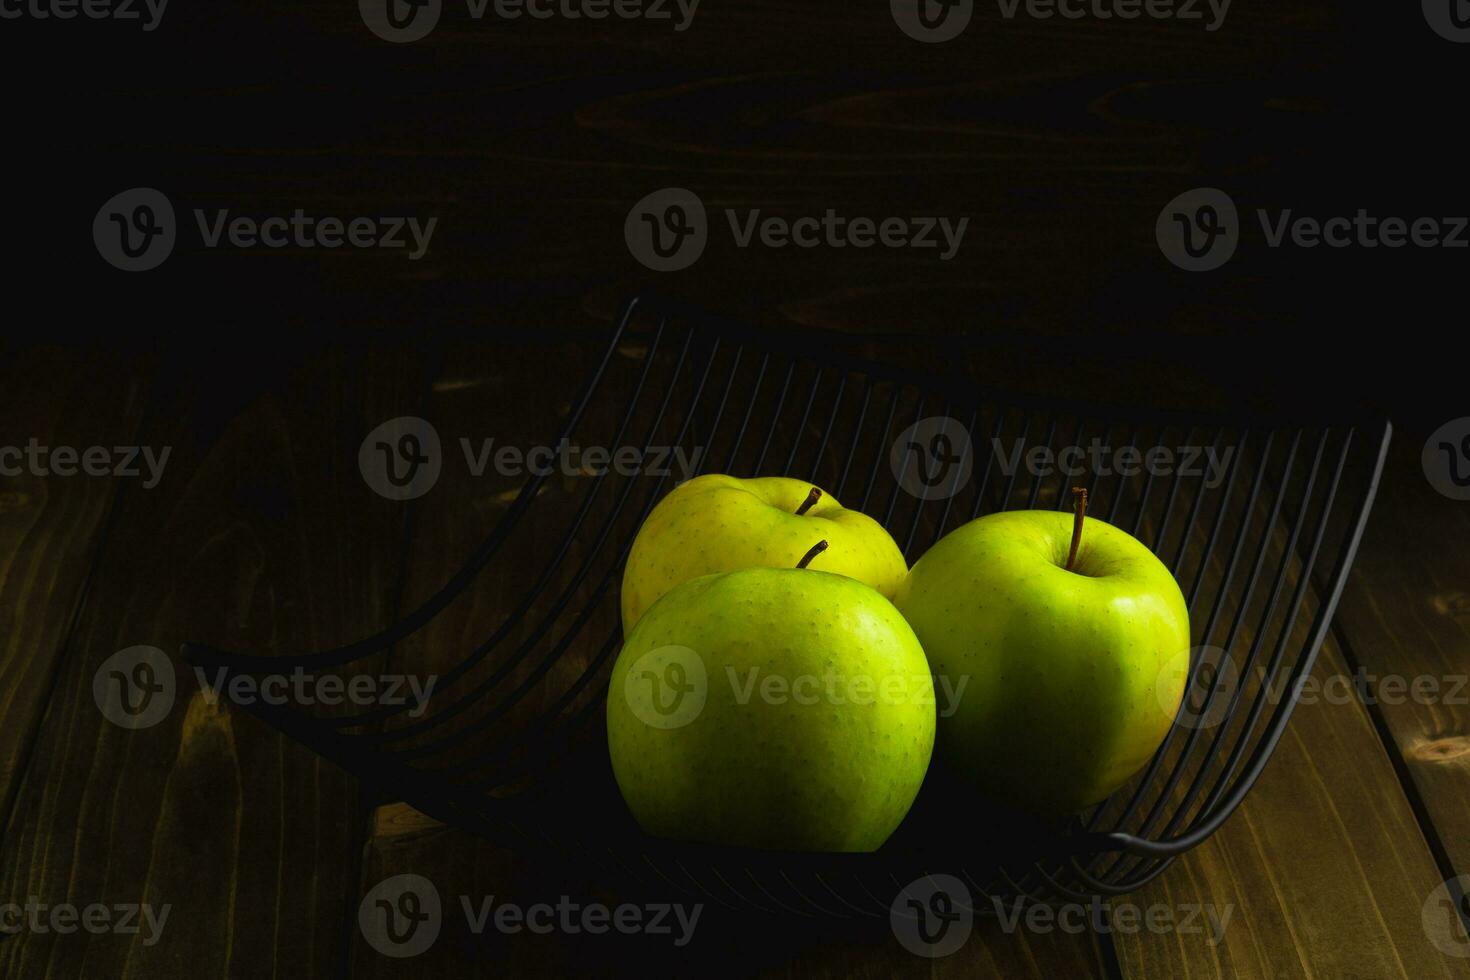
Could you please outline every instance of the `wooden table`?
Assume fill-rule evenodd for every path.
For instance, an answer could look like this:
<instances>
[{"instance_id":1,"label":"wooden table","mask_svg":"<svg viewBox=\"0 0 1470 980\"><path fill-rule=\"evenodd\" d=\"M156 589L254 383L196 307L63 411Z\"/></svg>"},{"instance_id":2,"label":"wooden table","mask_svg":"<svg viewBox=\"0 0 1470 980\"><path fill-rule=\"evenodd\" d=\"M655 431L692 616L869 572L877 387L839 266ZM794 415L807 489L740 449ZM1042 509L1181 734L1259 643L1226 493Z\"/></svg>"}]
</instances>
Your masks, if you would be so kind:
<instances>
[{"instance_id":1,"label":"wooden table","mask_svg":"<svg viewBox=\"0 0 1470 980\"><path fill-rule=\"evenodd\" d=\"M0 487L3 552L5 829L0 900L54 903L145 902L174 907L161 938L23 931L0 942L7 977L369 975L621 972L635 963L603 954L593 938L525 936L477 950L443 943L419 960L388 960L356 933L356 906L369 888L391 874L423 873L449 894L537 897L550 887L534 861L444 828L401 805L373 806L340 771L237 709L209 704L185 670L174 710L155 727L128 732L104 718L93 698L93 678L106 657L139 643L174 651L186 637L262 651L326 647L392 621L395 607L431 589L508 500L504 478L452 481L405 537L402 506L364 491L349 434L420 404L450 432L496 418L534 430L537 384L525 383L545 348L461 348L435 368L402 347L320 353L288 366L251 399L146 359L119 373L114 359L43 349L20 352L4 366L3 431L33 432L40 444L173 446L163 481L147 490L140 480L20 476ZM1202 932L1007 933L988 920L958 954L933 962L910 956L883 930L859 942L800 929L736 941L709 968L773 973L1196 976L1466 976L1470 962L1436 949L1420 918L1437 885L1467 866L1465 709L1450 689L1467 665L1465 555L1447 543L1464 539L1467 511L1427 485L1412 438L1394 450L1360 560L1315 675L1365 676L1376 694L1390 676L1437 678L1445 685L1440 701L1323 699L1301 705L1262 780L1220 832L1129 901L1145 909L1211 905L1232 915L1217 944ZM493 575L477 614L491 612L511 576ZM427 643L465 640L463 621L432 629Z\"/></svg>"},{"instance_id":2,"label":"wooden table","mask_svg":"<svg viewBox=\"0 0 1470 980\"><path fill-rule=\"evenodd\" d=\"M26 931L0 938L0 976L22 978L296 977L601 973L638 969L587 938L524 936L480 950L442 944L419 960L385 959L362 941L355 914L365 891L388 875L412 871L441 881L446 893L532 897L548 888L531 862L362 795L343 773L269 728L186 687L163 723L130 733L101 716L92 683L105 659L138 643L173 652L189 638L250 650L322 649L380 629L434 587L505 508L516 480L450 483L413 523L399 505L364 492L354 458L361 436L384 419L422 413L450 430L535 440L563 411L580 363L623 299L652 282L724 314L861 333L897 329L985 340L976 371L1037 390L1256 404L1259 400L1368 403L1400 425L1379 501L1316 677L1437 678L1443 698L1301 705L1258 786L1220 832L1129 901L1172 908L1205 903L1234 910L1219 944L1200 934L1013 932L983 925L960 953L936 962L912 957L884 932L858 942L803 932L730 937L691 970L767 974L1426 978L1470 975L1470 960L1440 951L1421 915L1442 881L1470 871L1470 715L1460 686L1470 665L1470 510L1427 485L1418 452L1431 427L1465 413L1460 361L1429 298L1462 279L1457 252L1270 249L1255 232L1222 270L1183 274L1160 256L1153 229L1162 205L1189 187L1221 186L1241 205L1309 213L1453 214L1459 166L1440 93L1455 91L1464 57L1426 28L1416 4L1388 14L1325 4L1237 4L1220 30L1164 21L1012 20L981 7L963 38L938 46L909 41L880 5L705 2L688 31L638 22L472 22L457 8L426 41L390 46L367 32L352 4L171 6L159 31L118 36L106 25L6 23L45 68L86 60L95 72L26 73L17 59L11 92L47 78L45 103L21 100L11 128L31 139L13 225L35 231L8 253L17 310L45 311L40 336L0 340L0 445L171 447L164 479L0 476L0 902L171 904L163 937ZM388 250L206 248L192 209L267 217L300 207L319 215L422 215L441 219L424 259ZM968 216L971 230L952 260L919 250L741 247L722 224L725 208L779 215ZM130 186L158 186L180 213L180 244L160 269L128 275L104 265L86 231L102 201ZM628 254L623 220L644 194L678 185L697 191L712 214L711 245L691 269L657 276ZM467 624L456 620L425 642L463 645ZM476 614L483 620L506 595L491 587Z\"/></svg>"}]
</instances>

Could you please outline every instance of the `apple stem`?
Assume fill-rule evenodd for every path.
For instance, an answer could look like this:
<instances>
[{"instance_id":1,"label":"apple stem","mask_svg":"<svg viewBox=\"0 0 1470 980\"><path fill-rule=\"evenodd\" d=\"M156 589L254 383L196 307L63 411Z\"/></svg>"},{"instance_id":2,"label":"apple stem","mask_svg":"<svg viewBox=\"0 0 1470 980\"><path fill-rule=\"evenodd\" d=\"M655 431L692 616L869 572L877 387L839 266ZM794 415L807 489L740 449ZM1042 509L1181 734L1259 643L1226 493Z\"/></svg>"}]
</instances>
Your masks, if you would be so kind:
<instances>
[{"instance_id":1,"label":"apple stem","mask_svg":"<svg viewBox=\"0 0 1470 980\"><path fill-rule=\"evenodd\" d=\"M819 540L798 562L795 568L802 569L806 569L811 561L819 554L828 549L828 542L825 540Z\"/></svg>"},{"instance_id":2,"label":"apple stem","mask_svg":"<svg viewBox=\"0 0 1470 980\"><path fill-rule=\"evenodd\" d=\"M1072 571L1079 550L1085 514L1088 501L1088 490L1084 487L1072 487L1074 498L1074 521L1069 554L1066 565L1066 570Z\"/></svg>"},{"instance_id":3,"label":"apple stem","mask_svg":"<svg viewBox=\"0 0 1470 980\"><path fill-rule=\"evenodd\" d=\"M805 515L817 502L822 495L822 491L814 485L811 489L806 499L794 513L798 516Z\"/></svg>"}]
</instances>

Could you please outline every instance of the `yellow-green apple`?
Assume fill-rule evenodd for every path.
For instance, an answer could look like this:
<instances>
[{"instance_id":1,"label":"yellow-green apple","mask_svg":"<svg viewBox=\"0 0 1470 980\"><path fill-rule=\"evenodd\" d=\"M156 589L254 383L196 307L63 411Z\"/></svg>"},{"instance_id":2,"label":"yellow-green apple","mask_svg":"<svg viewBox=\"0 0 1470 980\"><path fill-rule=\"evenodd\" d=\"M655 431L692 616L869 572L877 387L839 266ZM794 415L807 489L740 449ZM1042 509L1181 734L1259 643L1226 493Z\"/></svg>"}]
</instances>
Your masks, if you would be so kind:
<instances>
[{"instance_id":1,"label":"yellow-green apple","mask_svg":"<svg viewBox=\"0 0 1470 980\"><path fill-rule=\"evenodd\" d=\"M607 702L607 732L613 771L624 798L642 828L654 836L766 849L847 852L876 850L908 812L927 771L935 737L936 707L928 665L915 634L887 598L854 578L803 568L753 568L698 577L679 585L654 603L628 634L613 671Z\"/></svg>"},{"instance_id":2,"label":"yellow-green apple","mask_svg":"<svg viewBox=\"0 0 1470 980\"><path fill-rule=\"evenodd\" d=\"M1105 522L1084 517L1085 496L1081 495L1074 515L1052 511L1007 511L977 519L949 533L916 562L895 601L923 644L936 678L968 679L963 700L939 725L938 756L998 799L1035 813L1058 814L1078 810L1106 798L1147 762L1171 726L1183 694L1184 678L1176 665L1191 645L1187 605L1171 573L1143 543Z\"/></svg>"},{"instance_id":3,"label":"yellow-green apple","mask_svg":"<svg viewBox=\"0 0 1470 980\"><path fill-rule=\"evenodd\" d=\"M863 581L891 600L908 567L894 540L876 521L861 512L844 508L834 497L803 481L779 477L744 479L710 473L681 484L657 504L637 534L624 571L621 594L622 625L626 633L658 598L680 584L701 575L753 567L792 568L817 539L827 540L831 546L814 567Z\"/></svg>"}]
</instances>

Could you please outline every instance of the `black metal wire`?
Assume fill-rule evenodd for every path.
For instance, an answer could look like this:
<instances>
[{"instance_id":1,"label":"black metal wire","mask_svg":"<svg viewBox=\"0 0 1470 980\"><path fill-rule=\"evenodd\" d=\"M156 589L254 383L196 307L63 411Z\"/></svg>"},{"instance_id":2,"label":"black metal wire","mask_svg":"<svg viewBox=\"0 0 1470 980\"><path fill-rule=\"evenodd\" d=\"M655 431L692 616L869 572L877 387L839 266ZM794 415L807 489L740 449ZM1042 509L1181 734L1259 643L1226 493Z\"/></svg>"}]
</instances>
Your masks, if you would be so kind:
<instances>
[{"instance_id":1,"label":"black metal wire","mask_svg":"<svg viewBox=\"0 0 1470 980\"><path fill-rule=\"evenodd\" d=\"M969 517L991 507L1038 506L1046 481L1040 473L1020 489L1020 464L1034 445L1052 449L1069 428L1078 447L1092 430L1104 444L1118 426L1136 453L1141 438L1164 442L1179 431L1186 445L1213 428L1212 459L1233 450L1223 485L1212 487L1202 472L1178 531L1172 527L1192 479L1147 468L1142 481L1118 471L1097 511L1149 535L1158 554L1178 535L1170 564L1207 645L1223 624L1226 655L1249 639L1242 661L1248 676L1269 647L1260 689L1248 697L1246 683L1222 695L1218 673L1203 698L1201 714L1223 704L1222 720L1213 736L1173 727L1134 784L1053 840L1048 854L1019 863L1006 856L1006 840L991 840L982 864L964 860L949 869L989 896L976 871L1025 902L1081 899L1124 894L1163 873L1177 856L1206 838L1241 803L1282 735L1298 688L1323 642L1371 507L1392 429L1323 426L1311 463L1298 465L1305 428L1295 424L1274 492L1265 494L1283 426L1257 420L1132 411L984 391L957 381L856 359L817 337L776 335L700 317L667 302L635 300L626 305L557 437L569 440L591 411L618 419L613 442L620 444L633 424L652 412L643 445L651 446L667 420L681 447L692 430L708 441L695 473L720 454L731 472L754 427L757 405L772 405L750 475L762 475L780 430L792 436L778 460L781 474L817 481L844 413L855 419L833 493L844 498L854 479L863 481L857 508L867 511L881 488L888 493L879 512L910 557L922 526L942 536L956 510L959 466L942 500L907 500L906 528L894 528L908 459L887 479L894 423L911 397L915 423L931 404L968 409L968 433L993 412L990 443L963 449L983 454ZM561 766L593 738L621 630L588 632L597 615L616 606L615 577L666 479L615 478L605 469L590 481L521 599L481 642L440 675L428 716L376 729L408 708L383 704L357 714L327 718L254 700L240 706L383 790L446 822L514 846L571 848L623 875L729 907L800 916L887 917L889 900L878 894L932 869L933 856L883 854L824 863L803 855L713 854L626 836L629 820L607 827L567 807ZM334 649L284 657L218 651L197 643L184 646L188 660L234 673L337 669L392 648L423 628L470 587L530 514L547 477L533 475L462 568L417 609L380 633ZM606 391L619 346L632 335L648 338L637 357L625 405ZM1014 418L1020 454L1001 488L991 489L1000 440ZM730 360L711 423L694 430L712 371L723 355ZM522 625L526 636L474 685L459 684ZM800 464L818 398L836 384L807 469ZM530 718L491 734L492 727L535 692L543 699ZM658 364L672 369L655 406L643 404ZM551 673L573 650L589 652L579 670ZM799 363L813 370L804 397L792 394ZM786 362L774 399L764 385L777 358ZM728 439L721 426L743 395L748 401ZM1059 474L1057 508L1070 507L1066 471ZM1313 617L1302 641L1295 624L1314 601ZM1293 693L1265 714L1275 684ZM760 357L752 377L741 377L747 351ZM1251 487L1240 506L1231 501L1242 475ZM1339 440L1330 474L1321 472L1331 440ZM1103 484L1096 470L1085 481L1095 496ZM1249 466L1244 457L1258 439L1264 448ZM1285 504L1292 487L1301 488L1295 510ZM526 663L530 667L509 690L501 690ZM1256 606L1267 573L1271 591ZM691 391L680 391L687 368Z\"/></svg>"}]
</instances>

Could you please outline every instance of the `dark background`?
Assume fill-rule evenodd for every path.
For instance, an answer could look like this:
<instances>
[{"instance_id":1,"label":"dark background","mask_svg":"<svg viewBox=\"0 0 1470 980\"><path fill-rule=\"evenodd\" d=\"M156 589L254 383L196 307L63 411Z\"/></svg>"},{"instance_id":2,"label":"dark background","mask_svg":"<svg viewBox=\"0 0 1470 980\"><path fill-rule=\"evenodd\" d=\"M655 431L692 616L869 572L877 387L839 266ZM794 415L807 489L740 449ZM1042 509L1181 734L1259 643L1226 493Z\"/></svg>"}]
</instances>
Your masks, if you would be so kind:
<instances>
[{"instance_id":1,"label":"dark background","mask_svg":"<svg viewBox=\"0 0 1470 980\"><path fill-rule=\"evenodd\" d=\"M26 478L0 487L0 539L14 558L0 576L4 732L0 896L167 901L190 908L162 946L143 950L115 937L19 937L0 942L0 974L23 976L315 976L607 971L603 945L538 939L483 955L447 944L401 973L355 936L356 901L383 876L411 869L466 893L555 894L543 865L432 826L406 807L380 808L337 770L248 717L178 710L147 737L106 726L88 700L96 664L127 645L201 639L239 650L320 649L365 635L440 585L502 512L516 481L447 481L406 536L402 509L367 495L351 460L362 434L385 418L420 412L459 432L529 443L549 430L624 299L652 287L735 319L864 334L919 332L970 346L978 378L1037 391L1167 407L1253 405L1325 415L1387 414L1399 429L1384 491L1319 671L1463 674L1470 633L1465 507L1429 490L1417 460L1426 433L1466 409L1462 286L1469 249L1266 248L1253 214L1464 216L1463 84L1470 50L1434 35L1417 5L1235 2L1217 33L1196 22L1005 21L986 3L959 40L926 46L901 34L883 3L705 1L685 33L666 22L473 22L452 2L429 39L395 47L367 31L353 3L173 0L156 32L127 23L0 21L5 137L4 331L0 331L0 440L174 446L164 487ZM1465 709L1370 710L1356 704L1299 709L1260 785L1227 825L1139 900L1235 902L1240 917L1221 951L1176 937L982 936L936 971L1005 975L1461 976L1464 965L1429 948L1418 923L1423 896L1452 873L1470 870L1464 809ZM412 263L400 252L200 248L192 208L243 213L438 217L430 254ZM769 213L969 217L964 247L947 263L926 251L733 248L720 209ZM844 975L931 970L880 935L863 948L803 935L716 935L713 968ZM1153 225L1165 202L1198 185L1227 190L1249 228L1234 258L1215 272L1186 274L1160 254ZM628 254L622 224L635 201L668 185L696 190L712 213L710 247L690 270L656 275ZM180 216L180 246L158 270L124 274L99 258L90 227L102 202L135 185L166 192ZM450 649L494 619L504 588L424 642Z\"/></svg>"},{"instance_id":2,"label":"dark background","mask_svg":"<svg viewBox=\"0 0 1470 980\"><path fill-rule=\"evenodd\" d=\"M6 21L13 214L7 263L26 314L9 332L122 344L160 343L195 356L219 347L278 360L309 344L384 334L518 341L550 329L597 331L623 298L652 285L722 313L768 322L969 335L986 344L1047 347L1144 381L1202 373L1221 387L1368 405L1443 419L1458 379L1454 317L1464 249L1266 248L1252 214L1256 206L1308 215L1443 216L1467 211L1456 111L1465 52L1431 32L1416 6L1235 3L1218 32L1195 22L1002 19L993 4L980 4L966 33L947 45L919 44L900 33L883 5L705 2L688 31L646 21L473 21L453 2L427 40L392 46L368 32L353 3L263 5L174 1L157 31L111 22ZM264 217L299 206L316 215L415 214L440 218L429 256L416 263L387 251L202 250L189 211L196 206ZM928 252L734 248L717 210L726 206L794 217L834 208L844 215L943 214L971 219L962 251L947 263ZM169 262L148 274L121 274L98 259L87 229L101 202L133 185L163 189L180 214L181 241ZM1153 241L1154 218L1175 194L1203 184L1232 194L1249 229L1236 255L1222 270L1189 274L1168 264ZM715 228L703 259L682 273L654 274L631 259L621 233L632 203L663 186L689 186L707 202Z\"/></svg>"}]
</instances>

